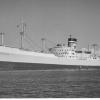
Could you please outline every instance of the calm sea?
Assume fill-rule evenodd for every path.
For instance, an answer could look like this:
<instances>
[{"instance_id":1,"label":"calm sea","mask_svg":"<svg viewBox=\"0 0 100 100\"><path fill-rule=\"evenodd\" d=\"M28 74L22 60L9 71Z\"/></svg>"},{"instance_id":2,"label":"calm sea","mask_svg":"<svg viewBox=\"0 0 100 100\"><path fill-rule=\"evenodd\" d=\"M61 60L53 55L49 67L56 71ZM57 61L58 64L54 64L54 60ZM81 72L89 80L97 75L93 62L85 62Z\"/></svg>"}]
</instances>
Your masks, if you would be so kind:
<instances>
[{"instance_id":1,"label":"calm sea","mask_svg":"<svg viewBox=\"0 0 100 100\"><path fill-rule=\"evenodd\" d=\"M20 70L18 71L0 71L0 97L3 98L80 98L95 97L100 97L100 71L98 70L80 70L82 71L77 70L73 71L74 70L43 70L39 71L33 70Z\"/></svg>"}]
</instances>

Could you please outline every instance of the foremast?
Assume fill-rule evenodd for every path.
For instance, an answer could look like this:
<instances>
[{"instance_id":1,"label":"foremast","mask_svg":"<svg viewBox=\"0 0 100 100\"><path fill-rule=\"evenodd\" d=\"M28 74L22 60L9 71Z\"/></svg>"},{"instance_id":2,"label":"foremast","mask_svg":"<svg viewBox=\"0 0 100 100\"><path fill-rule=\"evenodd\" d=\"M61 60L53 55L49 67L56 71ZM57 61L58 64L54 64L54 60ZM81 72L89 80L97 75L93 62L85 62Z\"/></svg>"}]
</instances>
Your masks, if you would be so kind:
<instances>
[{"instance_id":1,"label":"foremast","mask_svg":"<svg viewBox=\"0 0 100 100\"><path fill-rule=\"evenodd\" d=\"M20 45L20 49L23 49L23 42L25 31L26 27L26 23L22 22L21 24L17 25L17 28L21 28L20 35L20 41L21 39Z\"/></svg>"}]
</instances>

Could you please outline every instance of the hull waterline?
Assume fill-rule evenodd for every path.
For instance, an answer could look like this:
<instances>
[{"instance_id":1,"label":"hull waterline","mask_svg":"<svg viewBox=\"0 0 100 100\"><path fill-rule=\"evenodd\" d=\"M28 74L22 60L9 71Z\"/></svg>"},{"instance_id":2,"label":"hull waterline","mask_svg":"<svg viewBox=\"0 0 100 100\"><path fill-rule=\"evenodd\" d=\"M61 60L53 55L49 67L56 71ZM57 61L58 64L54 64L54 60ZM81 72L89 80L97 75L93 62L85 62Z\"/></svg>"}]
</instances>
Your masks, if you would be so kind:
<instances>
[{"instance_id":1,"label":"hull waterline","mask_svg":"<svg viewBox=\"0 0 100 100\"><path fill-rule=\"evenodd\" d=\"M100 69L100 66L87 66L73 65L63 65L49 64L45 64L39 63L41 64L37 63L39 64L35 63L28 63L14 62L10 62L0 61L0 71L4 70L8 71L6 70L76 70L87 69L85 70L94 69Z\"/></svg>"}]
</instances>

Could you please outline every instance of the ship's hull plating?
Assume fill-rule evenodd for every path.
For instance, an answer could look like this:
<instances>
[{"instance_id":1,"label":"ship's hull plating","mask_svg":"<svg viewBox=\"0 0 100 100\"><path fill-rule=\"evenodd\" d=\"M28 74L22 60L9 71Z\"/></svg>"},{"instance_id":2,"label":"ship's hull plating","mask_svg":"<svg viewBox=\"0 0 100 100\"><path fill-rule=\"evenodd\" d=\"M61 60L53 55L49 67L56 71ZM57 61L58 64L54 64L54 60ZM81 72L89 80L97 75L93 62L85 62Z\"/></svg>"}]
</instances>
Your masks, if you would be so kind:
<instances>
[{"instance_id":1,"label":"ship's hull plating","mask_svg":"<svg viewBox=\"0 0 100 100\"><path fill-rule=\"evenodd\" d=\"M47 54L43 53L33 52L21 50L15 48L1 47L0 48L0 70L4 70L3 69L7 70L12 69L12 70L15 69L15 70L22 69L35 69L33 70L38 69L42 70L47 69L67 69L65 68L69 69L84 68L99 68L100 66L100 60L83 60L69 59L61 57L57 57L52 54Z\"/></svg>"}]
</instances>

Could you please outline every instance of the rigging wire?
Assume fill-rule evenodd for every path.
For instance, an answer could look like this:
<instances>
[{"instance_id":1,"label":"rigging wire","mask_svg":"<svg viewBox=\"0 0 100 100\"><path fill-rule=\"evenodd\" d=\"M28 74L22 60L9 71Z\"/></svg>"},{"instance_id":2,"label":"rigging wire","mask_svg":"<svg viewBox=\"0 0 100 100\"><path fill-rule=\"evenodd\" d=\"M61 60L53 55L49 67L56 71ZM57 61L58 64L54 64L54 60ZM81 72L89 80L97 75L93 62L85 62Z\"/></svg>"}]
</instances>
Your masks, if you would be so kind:
<instances>
[{"instance_id":1,"label":"rigging wire","mask_svg":"<svg viewBox=\"0 0 100 100\"><path fill-rule=\"evenodd\" d=\"M58 44L54 42L53 41L46 38L46 40L54 45Z\"/></svg>"},{"instance_id":2,"label":"rigging wire","mask_svg":"<svg viewBox=\"0 0 100 100\"><path fill-rule=\"evenodd\" d=\"M38 45L36 45L38 44L34 42L33 41L26 33L26 36L32 45L34 44L32 43L36 44L34 45L36 46L41 49L43 49Z\"/></svg>"},{"instance_id":3,"label":"rigging wire","mask_svg":"<svg viewBox=\"0 0 100 100\"><path fill-rule=\"evenodd\" d=\"M16 44L18 43L19 39L19 36L17 34L16 37L14 39L13 43ZM11 46L9 47L16 48L15 44L14 46ZM4 45L8 47L10 46L6 44L5 44ZM17 46L18 46L19 45L17 45Z\"/></svg>"},{"instance_id":4,"label":"rigging wire","mask_svg":"<svg viewBox=\"0 0 100 100\"><path fill-rule=\"evenodd\" d=\"M28 44L28 45L34 49L33 45L31 43L28 39L24 38Z\"/></svg>"}]
</instances>

